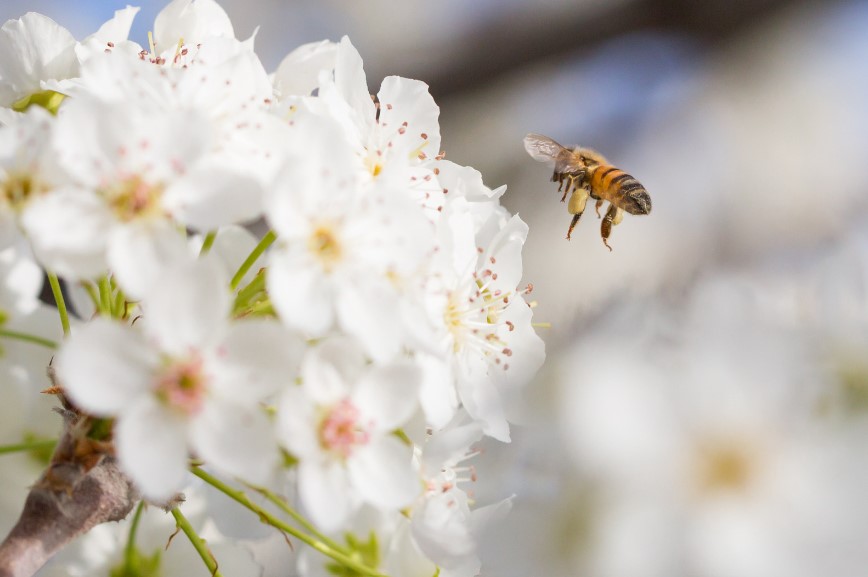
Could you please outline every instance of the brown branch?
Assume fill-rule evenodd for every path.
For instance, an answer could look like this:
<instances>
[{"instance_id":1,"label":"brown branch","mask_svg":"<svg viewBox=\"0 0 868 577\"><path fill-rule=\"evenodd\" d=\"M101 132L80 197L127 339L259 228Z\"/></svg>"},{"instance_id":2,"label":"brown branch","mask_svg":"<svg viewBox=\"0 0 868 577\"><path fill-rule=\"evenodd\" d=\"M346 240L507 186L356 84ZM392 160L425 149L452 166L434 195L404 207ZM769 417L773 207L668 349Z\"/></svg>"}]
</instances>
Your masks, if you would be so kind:
<instances>
[{"instance_id":1,"label":"brown branch","mask_svg":"<svg viewBox=\"0 0 868 577\"><path fill-rule=\"evenodd\" d=\"M110 443L91 439L88 435L92 425L92 419L68 408L58 410L65 419L64 432L47 469L31 489L18 522L0 546L0 577L28 577L32 575L69 542L98 524L110 521L118 521L126 517L140 497L130 480L119 470Z\"/></svg>"}]
</instances>

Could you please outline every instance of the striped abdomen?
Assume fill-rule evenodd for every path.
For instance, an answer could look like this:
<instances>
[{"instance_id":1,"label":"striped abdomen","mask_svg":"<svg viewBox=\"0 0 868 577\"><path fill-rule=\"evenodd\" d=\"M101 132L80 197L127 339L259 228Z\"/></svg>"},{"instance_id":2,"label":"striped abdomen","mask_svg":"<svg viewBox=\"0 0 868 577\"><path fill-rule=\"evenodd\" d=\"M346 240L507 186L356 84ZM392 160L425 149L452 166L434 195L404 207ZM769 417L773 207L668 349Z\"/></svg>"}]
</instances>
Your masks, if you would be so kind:
<instances>
[{"instance_id":1,"label":"striped abdomen","mask_svg":"<svg viewBox=\"0 0 868 577\"><path fill-rule=\"evenodd\" d=\"M648 214L651 209L651 202L649 194L642 184L637 181L634 177L613 166L599 165L593 169L590 179L590 192L594 195L613 204L631 214Z\"/></svg>"}]
</instances>

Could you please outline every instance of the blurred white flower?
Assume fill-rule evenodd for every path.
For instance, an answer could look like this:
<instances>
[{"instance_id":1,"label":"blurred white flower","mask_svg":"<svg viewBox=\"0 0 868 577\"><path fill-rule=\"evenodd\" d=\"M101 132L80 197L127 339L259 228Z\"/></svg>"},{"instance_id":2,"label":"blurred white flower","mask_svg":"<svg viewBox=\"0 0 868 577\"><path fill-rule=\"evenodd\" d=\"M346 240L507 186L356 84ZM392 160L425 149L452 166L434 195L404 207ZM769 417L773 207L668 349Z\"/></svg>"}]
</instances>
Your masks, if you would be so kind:
<instances>
[{"instance_id":1,"label":"blurred white flower","mask_svg":"<svg viewBox=\"0 0 868 577\"><path fill-rule=\"evenodd\" d=\"M302 504L316 523L326 531L338 530L350 514L363 502L385 510L396 510L411 503L421 490L421 482L412 464L412 449L391 433L406 423L417 406L417 390L421 376L419 370L408 362L365 367L361 349L349 339L335 337L318 346L303 362L301 386L287 389L280 400L278 419L281 443L298 459L298 488Z\"/></svg>"},{"instance_id":2,"label":"blurred white flower","mask_svg":"<svg viewBox=\"0 0 868 577\"><path fill-rule=\"evenodd\" d=\"M10 107L19 100L42 90L41 81L60 80L77 76L79 64L75 52L76 41L70 32L46 16L38 13L29 12L20 19L7 21L0 30L0 99L0 105Z\"/></svg>"},{"instance_id":3,"label":"blurred white flower","mask_svg":"<svg viewBox=\"0 0 868 577\"><path fill-rule=\"evenodd\" d=\"M528 228L517 216L502 224L492 237L484 226L478 234L470 204L461 199L450 204L439 225L440 241L434 271L426 288L428 318L439 355L451 370L431 376L448 379L439 383L429 379L422 399L428 416L442 425L449 420L456 406L443 403L453 386L469 415L483 423L486 434L503 441L509 441L509 429L506 418L505 402L534 375L545 357L544 346L531 325L531 310L521 296L530 290L517 288L521 278L521 251Z\"/></svg>"},{"instance_id":4,"label":"blurred white flower","mask_svg":"<svg viewBox=\"0 0 868 577\"><path fill-rule=\"evenodd\" d=\"M19 217L32 199L47 192L64 179L55 162L53 151L50 145L54 119L44 108L34 106L28 109L26 113L13 115L8 124L0 127L0 249L7 247L19 236Z\"/></svg>"},{"instance_id":5,"label":"blurred white flower","mask_svg":"<svg viewBox=\"0 0 868 577\"><path fill-rule=\"evenodd\" d=\"M65 106L53 136L59 162L71 176L71 184L42 195L28 204L22 219L40 261L59 273L75 279L90 279L110 268L129 295L139 299L154 281L162 266L186 256L185 235L177 227L181 224L207 229L253 216L236 210L240 202L236 199L245 182L212 170L209 161L211 126L206 118L191 111L153 115L149 110L79 98Z\"/></svg>"},{"instance_id":6,"label":"blurred white flower","mask_svg":"<svg viewBox=\"0 0 868 577\"><path fill-rule=\"evenodd\" d=\"M481 565L477 552L478 536L484 526L507 512L511 506L511 499L506 499L496 504L471 510L471 497L459 484L477 481L474 467L460 464L478 453L470 447L482 438L484 432L478 423L465 423L459 418L449 427L432 435L421 448L420 464L427 488L424 495L411 510L410 529L413 543L433 563L440 568L441 574L457 577L472 577L480 572Z\"/></svg>"},{"instance_id":7,"label":"blurred white flower","mask_svg":"<svg viewBox=\"0 0 868 577\"><path fill-rule=\"evenodd\" d=\"M415 273L429 253L433 243L433 229L418 207L409 200L378 184L360 182L351 165L351 152L339 132L325 124L308 138L308 152L305 158L290 159L275 183L275 188L267 202L267 219L278 235L279 244L269 260L268 286L272 301L282 320L289 326L314 337L323 336L336 326L359 339L376 361L386 362L398 353L405 338L400 283Z\"/></svg>"},{"instance_id":8,"label":"blurred white flower","mask_svg":"<svg viewBox=\"0 0 868 577\"><path fill-rule=\"evenodd\" d=\"M149 296L144 331L99 318L81 328L66 342L55 360L59 377L73 402L94 415L118 417L115 433L120 463L149 498L162 501L172 496L183 483L188 457L187 446L219 471L244 477L252 482L265 482L279 456L269 421L258 404L291 379L299 344L270 320L228 323L229 295L218 267L207 259L169 269Z\"/></svg>"},{"instance_id":9,"label":"blurred white flower","mask_svg":"<svg viewBox=\"0 0 868 577\"><path fill-rule=\"evenodd\" d=\"M68 30L42 14L30 12L19 19L7 21L0 30L0 105L10 107L29 97L46 90L61 90L78 76L80 64L96 53L109 49L116 44L126 43L133 18L140 9L128 6L124 9L117 10L113 18L103 24L97 31L78 44Z\"/></svg>"},{"instance_id":10,"label":"blurred white flower","mask_svg":"<svg viewBox=\"0 0 868 577\"><path fill-rule=\"evenodd\" d=\"M817 358L802 339L758 319L758 315L743 286L723 278L704 279L679 306L686 315L673 323L641 306L623 311L566 354L559 368L564 389L563 418L566 440L588 498L586 526L572 564L594 575L806 575L817 575L835 566L834 574L849 574L866 561L853 536L864 532L863 514L851 508L868 474L868 462L852 442L857 430L821 413L827 385Z\"/></svg>"}]
</instances>

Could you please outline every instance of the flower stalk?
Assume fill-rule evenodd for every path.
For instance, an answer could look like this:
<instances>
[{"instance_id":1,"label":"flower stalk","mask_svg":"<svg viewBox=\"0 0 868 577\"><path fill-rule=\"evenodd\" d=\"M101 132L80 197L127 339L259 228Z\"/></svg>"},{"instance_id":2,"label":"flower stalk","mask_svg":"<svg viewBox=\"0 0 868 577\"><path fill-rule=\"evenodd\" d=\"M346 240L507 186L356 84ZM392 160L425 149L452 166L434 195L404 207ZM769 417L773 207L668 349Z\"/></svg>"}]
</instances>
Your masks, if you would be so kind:
<instances>
[{"instance_id":1,"label":"flower stalk","mask_svg":"<svg viewBox=\"0 0 868 577\"><path fill-rule=\"evenodd\" d=\"M55 349L59 346L55 341L27 333L18 332L0 328L0 338L7 338L35 344L50 349Z\"/></svg>"},{"instance_id":2,"label":"flower stalk","mask_svg":"<svg viewBox=\"0 0 868 577\"><path fill-rule=\"evenodd\" d=\"M203 561L213 577L223 577L219 571L217 562L210 550L208 548L206 543L196 532L185 516L181 512L179 507L176 507L170 511L176 521L177 526L187 537Z\"/></svg>"},{"instance_id":3,"label":"flower stalk","mask_svg":"<svg viewBox=\"0 0 868 577\"><path fill-rule=\"evenodd\" d=\"M279 519L263 508L251 501L244 491L235 489L198 467L193 467L192 473L216 489L220 491L240 504L258 515L262 521L274 527L283 532L295 537L319 552L329 557L347 568L369 577L388 577L366 566L339 550L302 532Z\"/></svg>"},{"instance_id":4,"label":"flower stalk","mask_svg":"<svg viewBox=\"0 0 868 577\"><path fill-rule=\"evenodd\" d=\"M241 265L231 280L230 287L233 291L237 289L242 280L245 275L252 267L262 254L273 244L277 237L275 231L269 231L260 241Z\"/></svg>"},{"instance_id":5,"label":"flower stalk","mask_svg":"<svg viewBox=\"0 0 868 577\"><path fill-rule=\"evenodd\" d=\"M60 318L64 336L68 336L70 332L70 323L68 313L65 302L57 275L49 272L47 275Z\"/></svg>"}]
</instances>

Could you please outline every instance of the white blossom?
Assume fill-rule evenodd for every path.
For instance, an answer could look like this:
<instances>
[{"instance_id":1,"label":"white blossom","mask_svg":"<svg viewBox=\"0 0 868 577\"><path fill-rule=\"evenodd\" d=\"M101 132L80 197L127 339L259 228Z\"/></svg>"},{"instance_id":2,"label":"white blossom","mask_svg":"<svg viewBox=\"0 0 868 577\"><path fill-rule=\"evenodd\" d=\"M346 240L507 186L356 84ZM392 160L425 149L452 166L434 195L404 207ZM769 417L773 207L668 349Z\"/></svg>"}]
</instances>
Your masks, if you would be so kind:
<instances>
[{"instance_id":1,"label":"white blossom","mask_svg":"<svg viewBox=\"0 0 868 577\"><path fill-rule=\"evenodd\" d=\"M419 478L412 465L412 449L391 434L410 418L416 406L416 391L420 378L419 370L408 362L366 367L360 349L352 340L336 338L323 343L303 362L301 387L286 389L280 401L278 417L281 443L299 460L298 480L301 502L317 524L327 531L335 531L362 502L387 510L396 510L412 502L421 489Z\"/></svg>"},{"instance_id":2,"label":"white blossom","mask_svg":"<svg viewBox=\"0 0 868 577\"><path fill-rule=\"evenodd\" d=\"M264 321L228 322L229 296L218 267L206 260L169 269L149 297L144 331L99 318L80 329L65 345L56 360L58 374L71 398L81 407L96 415L117 417L116 438L120 463L148 496L157 500L169 498L183 483L188 447L218 470L261 482L270 474L278 456L268 421L258 404L293 377L293 360L299 355L293 341L276 324Z\"/></svg>"}]
</instances>

